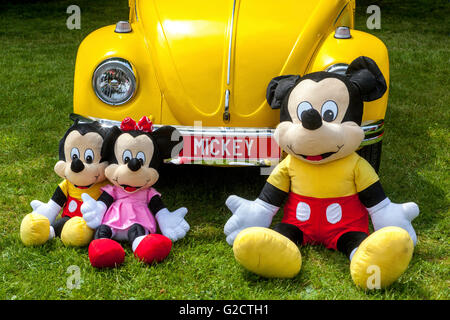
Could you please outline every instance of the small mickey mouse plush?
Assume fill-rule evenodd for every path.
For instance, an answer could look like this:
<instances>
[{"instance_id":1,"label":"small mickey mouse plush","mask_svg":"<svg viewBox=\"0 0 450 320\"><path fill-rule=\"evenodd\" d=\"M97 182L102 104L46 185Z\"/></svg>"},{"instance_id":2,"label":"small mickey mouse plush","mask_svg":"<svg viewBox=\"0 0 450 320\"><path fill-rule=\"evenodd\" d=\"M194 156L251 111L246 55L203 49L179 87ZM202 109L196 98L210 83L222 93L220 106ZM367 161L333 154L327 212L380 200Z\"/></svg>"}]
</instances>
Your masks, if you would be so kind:
<instances>
[{"instance_id":1,"label":"small mickey mouse plush","mask_svg":"<svg viewBox=\"0 0 450 320\"><path fill-rule=\"evenodd\" d=\"M97 122L80 123L77 118L59 142L59 160L56 164L54 170L64 180L59 184L50 200L46 204L34 199L30 204L33 209L32 213L24 217L21 226L20 233L23 243L27 245L39 245L56 236L60 237L65 245L80 246L87 245L92 239L94 232L89 222L85 221L80 210L82 202L81 193L86 193L97 200L101 193L100 188L109 183L105 179L104 171L108 163L101 157L101 149L108 130ZM55 219L62 208L61 219Z\"/></svg>"},{"instance_id":2,"label":"small mickey mouse plush","mask_svg":"<svg viewBox=\"0 0 450 320\"><path fill-rule=\"evenodd\" d=\"M281 76L273 79L267 89L267 100L272 108L280 108L280 123L277 127L274 135L278 144L288 155L276 167L269 177L258 198L252 202L233 195L227 199L226 204L233 214L224 227L228 243L232 244L236 260L250 271L265 277L294 277L301 269L301 255L297 245L321 244L328 248L342 252L351 260L350 269L352 278L356 285L365 288L387 287L407 269L417 237L410 222L420 213L416 203L394 204L386 196L376 173L369 163L355 152L364 138L364 133L360 126L363 113L363 101L371 101L382 97L387 87L384 77L375 62L367 57L359 57L350 64L345 76L326 72L317 72L301 76ZM283 217L280 223L269 229L272 219L286 198ZM371 217L375 232L369 235L368 215ZM380 278L378 283L370 276L377 271Z\"/></svg>"},{"instance_id":3,"label":"small mickey mouse plush","mask_svg":"<svg viewBox=\"0 0 450 320\"><path fill-rule=\"evenodd\" d=\"M183 238L189 229L189 224L183 219L188 210L184 207L171 212L164 205L158 192L152 187L157 181L159 177L157 169L164 159L170 158L172 154L178 154L182 147L182 138L178 130L170 126L164 126L154 131L151 121L146 116L137 123L130 118L125 118L120 128L114 126L105 141L103 148L104 154L108 154L110 164L105 171L106 176L113 185L109 185L102 188L103 192L97 202L88 195L83 195L84 202L81 208L84 216L96 221L97 227L94 238L89 247L89 258L92 266L99 268L118 266L124 261L125 251L117 241L124 240L129 242L136 257L148 264L162 261L170 252L173 241ZM157 228L157 221L162 234L156 234Z\"/></svg>"}]
</instances>

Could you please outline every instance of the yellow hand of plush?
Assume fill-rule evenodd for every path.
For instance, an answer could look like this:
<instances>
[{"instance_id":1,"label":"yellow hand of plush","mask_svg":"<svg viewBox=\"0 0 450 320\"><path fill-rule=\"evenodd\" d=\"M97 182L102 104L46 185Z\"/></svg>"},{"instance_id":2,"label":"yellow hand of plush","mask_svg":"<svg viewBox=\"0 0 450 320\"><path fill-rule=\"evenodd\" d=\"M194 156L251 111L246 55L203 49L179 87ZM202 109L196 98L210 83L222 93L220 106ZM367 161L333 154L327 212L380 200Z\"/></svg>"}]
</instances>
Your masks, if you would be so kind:
<instances>
[{"instance_id":1,"label":"yellow hand of plush","mask_svg":"<svg viewBox=\"0 0 450 320\"><path fill-rule=\"evenodd\" d=\"M81 217L73 217L65 223L61 233L61 239L65 246L73 246L77 247L86 246L90 243L93 238L94 234L94 230L87 226L86 221Z\"/></svg>"},{"instance_id":2,"label":"yellow hand of plush","mask_svg":"<svg viewBox=\"0 0 450 320\"><path fill-rule=\"evenodd\" d=\"M47 217L37 213L33 212L24 217L21 223L20 230L20 236L22 241L26 246L41 245L45 243L49 239L50 233L50 222Z\"/></svg>"}]
</instances>

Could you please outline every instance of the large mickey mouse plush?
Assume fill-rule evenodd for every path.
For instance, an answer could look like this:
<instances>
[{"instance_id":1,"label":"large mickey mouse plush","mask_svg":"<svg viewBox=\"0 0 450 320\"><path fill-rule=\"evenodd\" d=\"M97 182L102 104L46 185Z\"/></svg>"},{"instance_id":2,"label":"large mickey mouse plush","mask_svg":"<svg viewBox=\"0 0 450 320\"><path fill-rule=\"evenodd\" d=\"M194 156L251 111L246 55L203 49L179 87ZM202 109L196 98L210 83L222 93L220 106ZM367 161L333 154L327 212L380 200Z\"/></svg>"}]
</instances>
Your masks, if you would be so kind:
<instances>
[{"instance_id":1,"label":"large mickey mouse plush","mask_svg":"<svg viewBox=\"0 0 450 320\"><path fill-rule=\"evenodd\" d=\"M238 262L250 271L265 277L293 277L300 271L302 259L297 245L322 244L327 248L340 251L350 259L350 273L355 284L364 288L386 287L395 281L406 269L410 261L417 238L411 222L420 212L416 203L394 204L385 194L376 172L369 163L355 152L363 141L364 133L360 126L363 113L363 102L375 100L383 96L386 90L385 79L375 62L367 57L359 57L350 64L345 75L325 72L316 72L302 76L280 76L273 79L267 89L267 101L273 109L280 108L280 123L277 127L274 136L279 145L288 155L273 170L256 201L249 201L233 195L227 199L226 204L233 214L224 227L224 232ZM287 198L281 222L270 229L272 219ZM376 231L369 235L369 215Z\"/></svg>"},{"instance_id":2,"label":"large mickey mouse plush","mask_svg":"<svg viewBox=\"0 0 450 320\"><path fill-rule=\"evenodd\" d=\"M78 246L88 245L92 239L94 232L92 225L83 218L80 210L82 202L82 193L86 193L97 200L101 193L100 188L108 184L104 172L108 164L101 155L101 149L106 135L109 129L103 127L97 122L90 122L80 123L77 118L59 142L59 159L54 168L55 172L64 180L59 184L50 200L46 204L36 199L31 202L33 212L25 216L21 224L20 233L23 243L27 245L41 245L56 236L60 237L65 245ZM62 208L61 219L56 218Z\"/></svg>"},{"instance_id":3,"label":"large mickey mouse plush","mask_svg":"<svg viewBox=\"0 0 450 320\"><path fill-rule=\"evenodd\" d=\"M102 188L103 192L97 201L93 199L87 194L82 196L84 201L81 210L86 218L95 222L97 228L95 234L94 239L89 246L89 258L92 266L99 268L119 266L124 260L125 251L118 241L127 241L138 259L148 264L164 260L170 253L173 241L183 238L189 229L189 225L184 218L188 210L183 207L171 212L166 207L162 201L159 193L152 187L159 179L158 168L163 160L178 154L182 147L182 138L178 130L170 126L163 126L153 132L153 125L148 117L144 117L137 123L129 117L123 120L120 129L114 126L104 142L103 151L110 163L105 172L106 177L112 184ZM158 225L162 234L156 234Z\"/></svg>"}]
</instances>

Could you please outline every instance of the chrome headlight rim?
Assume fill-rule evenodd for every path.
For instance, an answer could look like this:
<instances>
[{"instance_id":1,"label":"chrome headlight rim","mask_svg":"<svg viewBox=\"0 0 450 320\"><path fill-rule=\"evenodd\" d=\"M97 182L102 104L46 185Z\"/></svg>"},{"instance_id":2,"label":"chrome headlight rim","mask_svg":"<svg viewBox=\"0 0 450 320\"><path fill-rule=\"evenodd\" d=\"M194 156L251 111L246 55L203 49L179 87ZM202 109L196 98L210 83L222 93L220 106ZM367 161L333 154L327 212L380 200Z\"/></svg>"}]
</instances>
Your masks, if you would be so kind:
<instances>
[{"instance_id":1,"label":"chrome headlight rim","mask_svg":"<svg viewBox=\"0 0 450 320\"><path fill-rule=\"evenodd\" d=\"M138 85L136 71L132 64L128 60L121 58L117 57L113 57L102 61L96 68L93 74L92 79L92 86L97 98L106 104L113 106L119 106L124 104L130 101L134 97L137 90ZM102 74L111 69L118 69L122 71L127 76L130 81L130 88L127 92L125 98L117 101L110 100L105 96L102 93L97 83L97 81Z\"/></svg>"},{"instance_id":2,"label":"chrome headlight rim","mask_svg":"<svg viewBox=\"0 0 450 320\"><path fill-rule=\"evenodd\" d=\"M345 74L347 70L349 65L345 63L336 63L326 68L325 71L335 73L346 76L345 75Z\"/></svg>"}]
</instances>

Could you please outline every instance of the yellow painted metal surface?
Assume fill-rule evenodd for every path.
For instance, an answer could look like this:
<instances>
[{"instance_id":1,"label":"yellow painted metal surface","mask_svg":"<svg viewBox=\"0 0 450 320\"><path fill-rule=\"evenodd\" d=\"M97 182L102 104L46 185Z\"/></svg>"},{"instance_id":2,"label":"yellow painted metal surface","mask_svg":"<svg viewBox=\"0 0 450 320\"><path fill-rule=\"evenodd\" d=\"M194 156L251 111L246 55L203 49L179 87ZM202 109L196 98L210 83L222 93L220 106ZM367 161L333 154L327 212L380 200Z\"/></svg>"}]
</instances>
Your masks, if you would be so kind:
<instances>
[{"instance_id":1,"label":"yellow painted metal surface","mask_svg":"<svg viewBox=\"0 0 450 320\"><path fill-rule=\"evenodd\" d=\"M353 28L354 0L322 0L318 1L298 0L270 1L248 0L194 0L190 1L180 0L129 0L131 33L119 34L114 32L114 26L105 27L95 31L85 38L78 49L75 73L74 112L82 115L116 120L120 120L126 116L137 118L143 115L153 114L156 123L191 126L196 121L202 121L203 126L260 127L275 127L279 120L279 111L270 109L265 100L266 86L272 78L282 74L302 74L312 71L323 70L331 64L343 62L348 63L362 53L377 61L388 80L388 65L386 49L380 40L368 34L352 30L352 39L338 40L333 38L335 27L344 25ZM118 57L128 60L136 69L138 85L136 95L122 106L110 106L97 99L92 87L92 73L105 58ZM380 102L366 104L365 119L384 117L387 100L387 93ZM228 89L230 93L229 107L231 118L229 122L224 122L225 93Z\"/></svg>"}]
</instances>

